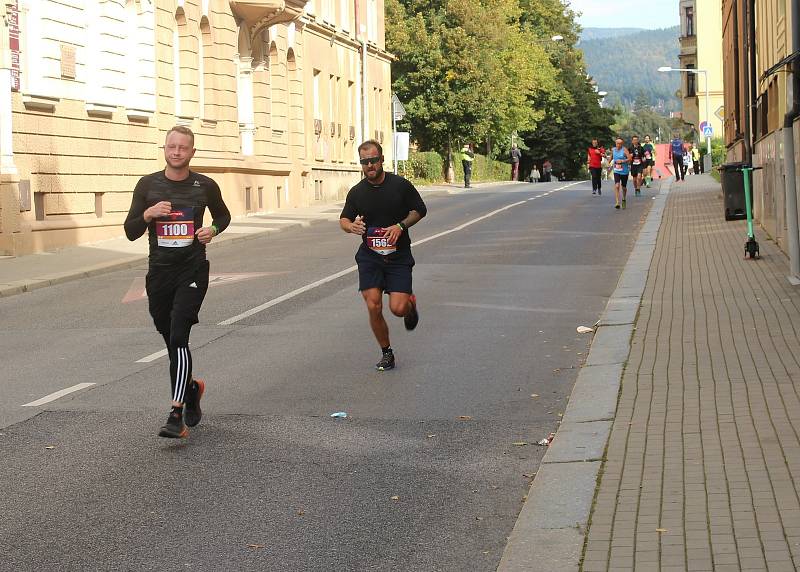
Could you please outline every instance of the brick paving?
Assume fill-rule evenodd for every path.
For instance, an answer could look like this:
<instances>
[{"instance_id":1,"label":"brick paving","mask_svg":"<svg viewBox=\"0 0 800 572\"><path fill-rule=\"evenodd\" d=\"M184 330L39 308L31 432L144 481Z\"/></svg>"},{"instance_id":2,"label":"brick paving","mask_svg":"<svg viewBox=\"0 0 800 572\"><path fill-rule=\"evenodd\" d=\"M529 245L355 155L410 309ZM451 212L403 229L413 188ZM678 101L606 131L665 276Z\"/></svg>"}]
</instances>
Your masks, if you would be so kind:
<instances>
[{"instance_id":1,"label":"brick paving","mask_svg":"<svg viewBox=\"0 0 800 572\"><path fill-rule=\"evenodd\" d=\"M720 187L705 175L672 184L641 305L588 532L582 566L582 571L707 571L750 570L792 571L800 569L800 290L787 282L788 261L764 234L758 234L762 260L744 260L745 222L724 222Z\"/></svg>"}]
</instances>

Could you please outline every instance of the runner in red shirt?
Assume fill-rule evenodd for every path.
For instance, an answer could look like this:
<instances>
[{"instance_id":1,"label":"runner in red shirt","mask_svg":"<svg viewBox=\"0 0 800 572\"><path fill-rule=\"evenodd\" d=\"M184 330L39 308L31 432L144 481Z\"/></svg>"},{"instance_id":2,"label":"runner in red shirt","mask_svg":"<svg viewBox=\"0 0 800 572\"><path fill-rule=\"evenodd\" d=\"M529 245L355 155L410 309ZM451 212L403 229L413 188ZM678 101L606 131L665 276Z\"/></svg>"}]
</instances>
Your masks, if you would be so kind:
<instances>
[{"instance_id":1,"label":"runner in red shirt","mask_svg":"<svg viewBox=\"0 0 800 572\"><path fill-rule=\"evenodd\" d=\"M591 145L587 151L587 167L591 174L592 182L592 195L601 195L601 184L602 162L603 157L605 154L605 149L601 146L596 138L593 138Z\"/></svg>"}]
</instances>

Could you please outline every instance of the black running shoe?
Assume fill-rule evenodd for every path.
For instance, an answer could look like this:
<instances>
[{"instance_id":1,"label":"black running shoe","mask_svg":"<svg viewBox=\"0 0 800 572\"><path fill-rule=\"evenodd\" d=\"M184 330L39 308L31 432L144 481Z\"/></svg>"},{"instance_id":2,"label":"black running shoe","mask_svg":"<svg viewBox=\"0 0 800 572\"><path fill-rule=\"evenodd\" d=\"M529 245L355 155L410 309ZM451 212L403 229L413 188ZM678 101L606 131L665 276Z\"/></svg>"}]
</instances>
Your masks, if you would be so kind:
<instances>
[{"instance_id":1,"label":"black running shoe","mask_svg":"<svg viewBox=\"0 0 800 572\"><path fill-rule=\"evenodd\" d=\"M393 352L389 351L390 352L383 353L381 360L375 366L378 371L384 371L393 369L395 366L395 358Z\"/></svg>"},{"instance_id":2,"label":"black running shoe","mask_svg":"<svg viewBox=\"0 0 800 572\"><path fill-rule=\"evenodd\" d=\"M182 409L180 408L173 408L164 426L160 429L159 434L160 437L171 438L184 438L188 437L189 432L183 420Z\"/></svg>"},{"instance_id":3,"label":"black running shoe","mask_svg":"<svg viewBox=\"0 0 800 572\"><path fill-rule=\"evenodd\" d=\"M200 402L205 390L205 384L203 380L198 379L191 382L185 396L185 424L190 427L196 426L200 421L202 417L202 412L200 406Z\"/></svg>"},{"instance_id":4,"label":"black running shoe","mask_svg":"<svg viewBox=\"0 0 800 572\"><path fill-rule=\"evenodd\" d=\"M417 310L416 303L416 299L415 295L410 295L411 308L407 315L404 316L404 323L405 329L410 331L415 329L419 321L419 314Z\"/></svg>"}]
</instances>

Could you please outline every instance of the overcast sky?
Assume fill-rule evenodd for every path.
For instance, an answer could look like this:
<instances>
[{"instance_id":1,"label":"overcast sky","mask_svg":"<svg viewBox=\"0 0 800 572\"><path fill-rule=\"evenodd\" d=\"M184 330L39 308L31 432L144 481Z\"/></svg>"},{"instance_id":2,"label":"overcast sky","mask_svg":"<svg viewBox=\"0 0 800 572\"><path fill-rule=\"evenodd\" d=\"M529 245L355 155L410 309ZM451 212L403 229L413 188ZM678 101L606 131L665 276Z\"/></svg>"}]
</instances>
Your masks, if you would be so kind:
<instances>
[{"instance_id":1,"label":"overcast sky","mask_svg":"<svg viewBox=\"0 0 800 572\"><path fill-rule=\"evenodd\" d=\"M582 27L623 28L631 27L653 29L674 26L679 24L679 0L568 0L572 9L583 14L577 19Z\"/></svg>"}]
</instances>

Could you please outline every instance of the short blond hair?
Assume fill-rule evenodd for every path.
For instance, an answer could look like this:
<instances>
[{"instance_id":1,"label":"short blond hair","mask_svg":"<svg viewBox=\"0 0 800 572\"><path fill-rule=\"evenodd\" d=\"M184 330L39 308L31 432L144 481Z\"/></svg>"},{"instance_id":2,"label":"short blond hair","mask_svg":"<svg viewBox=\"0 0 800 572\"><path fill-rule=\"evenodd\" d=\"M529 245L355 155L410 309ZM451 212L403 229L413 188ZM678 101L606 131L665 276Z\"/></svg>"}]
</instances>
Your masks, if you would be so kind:
<instances>
[{"instance_id":1,"label":"short blond hair","mask_svg":"<svg viewBox=\"0 0 800 572\"><path fill-rule=\"evenodd\" d=\"M185 126L181 125L174 126L166 133L165 140L169 137L170 133L174 132L186 135L190 138L192 147L194 147L194 134L191 129Z\"/></svg>"}]
</instances>

